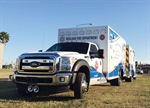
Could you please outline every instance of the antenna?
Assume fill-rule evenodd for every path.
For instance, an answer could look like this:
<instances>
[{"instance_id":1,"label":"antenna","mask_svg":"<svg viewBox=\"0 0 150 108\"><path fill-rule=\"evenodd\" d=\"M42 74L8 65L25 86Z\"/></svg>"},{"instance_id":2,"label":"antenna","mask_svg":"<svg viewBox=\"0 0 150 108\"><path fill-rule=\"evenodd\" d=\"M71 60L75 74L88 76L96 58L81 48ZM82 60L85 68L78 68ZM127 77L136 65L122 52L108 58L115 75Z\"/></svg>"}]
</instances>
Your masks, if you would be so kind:
<instances>
[{"instance_id":1,"label":"antenna","mask_svg":"<svg viewBox=\"0 0 150 108\"><path fill-rule=\"evenodd\" d=\"M84 24L79 24L75 26L77 27L87 25L91 25L92 26L94 24L90 23L86 23Z\"/></svg>"},{"instance_id":2,"label":"antenna","mask_svg":"<svg viewBox=\"0 0 150 108\"><path fill-rule=\"evenodd\" d=\"M42 51L43 49L45 37L45 33L44 33L42 45Z\"/></svg>"}]
</instances>

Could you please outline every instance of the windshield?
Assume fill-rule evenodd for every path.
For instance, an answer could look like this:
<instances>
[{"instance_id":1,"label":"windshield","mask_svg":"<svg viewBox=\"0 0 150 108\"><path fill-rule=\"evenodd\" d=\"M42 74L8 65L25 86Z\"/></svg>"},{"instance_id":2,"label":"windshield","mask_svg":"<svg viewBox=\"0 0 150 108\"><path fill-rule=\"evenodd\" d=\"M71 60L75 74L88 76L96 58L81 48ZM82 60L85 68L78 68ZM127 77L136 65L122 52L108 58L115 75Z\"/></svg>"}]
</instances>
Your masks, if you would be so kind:
<instances>
[{"instance_id":1,"label":"windshield","mask_svg":"<svg viewBox=\"0 0 150 108\"><path fill-rule=\"evenodd\" d=\"M71 42L73 43L69 42L71 43L67 42L69 43L60 43L56 44L49 48L46 52L53 51L66 51L77 52L82 54L86 54L88 49L89 44L87 43L77 42L75 43Z\"/></svg>"}]
</instances>

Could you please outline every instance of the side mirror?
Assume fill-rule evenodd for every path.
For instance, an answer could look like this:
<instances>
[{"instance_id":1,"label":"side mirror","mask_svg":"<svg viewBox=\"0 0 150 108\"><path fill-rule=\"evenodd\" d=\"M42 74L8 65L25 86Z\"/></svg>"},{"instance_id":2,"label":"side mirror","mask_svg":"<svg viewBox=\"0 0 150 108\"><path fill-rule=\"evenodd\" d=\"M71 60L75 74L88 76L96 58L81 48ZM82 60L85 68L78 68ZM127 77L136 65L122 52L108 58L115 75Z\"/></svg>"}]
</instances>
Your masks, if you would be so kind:
<instances>
[{"instance_id":1,"label":"side mirror","mask_svg":"<svg viewBox=\"0 0 150 108\"><path fill-rule=\"evenodd\" d=\"M103 49L99 49L98 52L98 58L104 58L104 50Z\"/></svg>"}]
</instances>

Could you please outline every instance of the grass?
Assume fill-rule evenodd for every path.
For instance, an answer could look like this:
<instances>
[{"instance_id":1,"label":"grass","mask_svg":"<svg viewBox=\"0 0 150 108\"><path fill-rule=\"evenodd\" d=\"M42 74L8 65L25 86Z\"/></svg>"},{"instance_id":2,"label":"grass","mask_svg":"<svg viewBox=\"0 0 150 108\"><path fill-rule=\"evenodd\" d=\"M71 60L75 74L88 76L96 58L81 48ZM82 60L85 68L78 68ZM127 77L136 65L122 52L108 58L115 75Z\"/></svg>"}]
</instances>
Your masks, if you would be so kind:
<instances>
[{"instance_id":1,"label":"grass","mask_svg":"<svg viewBox=\"0 0 150 108\"><path fill-rule=\"evenodd\" d=\"M12 75L13 71L14 70L4 69L0 69L0 78L8 78L11 73Z\"/></svg>"},{"instance_id":2,"label":"grass","mask_svg":"<svg viewBox=\"0 0 150 108\"><path fill-rule=\"evenodd\" d=\"M150 108L150 76L138 75L136 80L130 83L128 81L128 83L123 81L122 85L118 87L116 86L112 86L108 83L103 84L94 86L90 86L89 92L87 93L85 98L83 99L74 99L73 95L73 91L45 96L37 96L23 97L19 96L15 88L15 84L10 81L7 79L10 73L11 75L12 71L13 70L0 70L0 108L50 108L105 108Z\"/></svg>"}]
</instances>

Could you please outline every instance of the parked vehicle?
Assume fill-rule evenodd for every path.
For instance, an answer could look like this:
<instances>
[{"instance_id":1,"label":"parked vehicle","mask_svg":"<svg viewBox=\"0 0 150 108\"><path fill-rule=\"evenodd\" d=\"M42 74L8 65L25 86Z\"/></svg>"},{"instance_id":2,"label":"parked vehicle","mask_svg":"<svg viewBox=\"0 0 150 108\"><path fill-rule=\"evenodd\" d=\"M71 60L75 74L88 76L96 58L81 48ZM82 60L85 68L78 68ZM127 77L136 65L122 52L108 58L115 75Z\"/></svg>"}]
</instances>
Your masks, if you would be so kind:
<instances>
[{"instance_id":1,"label":"parked vehicle","mask_svg":"<svg viewBox=\"0 0 150 108\"><path fill-rule=\"evenodd\" d=\"M124 78L125 80L131 82L132 76L137 77L131 73L134 71L126 71L126 68L130 69L126 65L126 41L116 32L109 26L93 26L91 27L70 28L58 29L58 42L52 46L44 52L30 53L25 53L20 55L17 60L16 67L17 67L12 76L10 77L15 84L16 82L18 93L21 95L26 95L28 94L48 91L51 93L58 92L62 92L70 89L74 91L74 98L83 98L88 91L89 85L93 85L98 84L109 82L113 86L120 86ZM135 65L132 65L133 69ZM130 64L130 60L128 63Z\"/></svg>"},{"instance_id":2,"label":"parked vehicle","mask_svg":"<svg viewBox=\"0 0 150 108\"><path fill-rule=\"evenodd\" d=\"M138 74L143 74L143 70L139 69L137 69L136 72Z\"/></svg>"}]
</instances>

